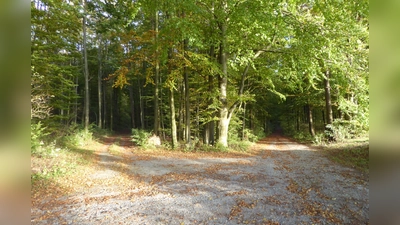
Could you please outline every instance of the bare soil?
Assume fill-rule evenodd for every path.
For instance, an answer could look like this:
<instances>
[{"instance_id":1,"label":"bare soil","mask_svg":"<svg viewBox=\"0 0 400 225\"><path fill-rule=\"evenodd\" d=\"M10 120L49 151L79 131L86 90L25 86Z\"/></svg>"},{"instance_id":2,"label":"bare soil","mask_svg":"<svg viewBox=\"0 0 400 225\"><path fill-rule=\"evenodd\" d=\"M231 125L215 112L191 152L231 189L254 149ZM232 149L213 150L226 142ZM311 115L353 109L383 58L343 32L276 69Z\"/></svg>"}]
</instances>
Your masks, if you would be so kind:
<instances>
[{"instance_id":1,"label":"bare soil","mask_svg":"<svg viewBox=\"0 0 400 225\"><path fill-rule=\"evenodd\" d=\"M321 151L298 143L279 135L272 135L255 144L249 153L188 153L157 150L147 151L139 150L132 145L128 136L114 137L104 141L103 147L97 150L98 167L82 181L87 185L57 199L44 199L33 204L31 211L31 224L369 224L369 193L368 180L364 174L354 169L342 166L327 159ZM118 146L113 146L117 139Z\"/></svg>"}]
</instances>

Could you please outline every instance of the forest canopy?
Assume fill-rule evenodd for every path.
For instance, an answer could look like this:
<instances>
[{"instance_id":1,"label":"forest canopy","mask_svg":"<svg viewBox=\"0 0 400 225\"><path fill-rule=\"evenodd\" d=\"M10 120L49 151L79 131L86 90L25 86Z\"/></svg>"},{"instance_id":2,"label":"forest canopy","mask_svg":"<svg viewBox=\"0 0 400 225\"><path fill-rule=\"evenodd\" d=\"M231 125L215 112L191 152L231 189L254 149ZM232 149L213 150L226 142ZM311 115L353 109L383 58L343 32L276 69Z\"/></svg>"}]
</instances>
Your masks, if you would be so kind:
<instances>
[{"instance_id":1,"label":"forest canopy","mask_svg":"<svg viewBox=\"0 0 400 225\"><path fill-rule=\"evenodd\" d=\"M183 142L190 146L195 142L226 147L234 140L248 140L274 132L282 132L288 135L308 135L315 139L338 140L355 137L369 133L369 1L325 0L321 1L307 0L270 1L260 0L161 0L31 0L31 132L43 129L60 136L79 124L86 130L93 126L114 131L149 130L173 147Z\"/></svg>"}]
</instances>

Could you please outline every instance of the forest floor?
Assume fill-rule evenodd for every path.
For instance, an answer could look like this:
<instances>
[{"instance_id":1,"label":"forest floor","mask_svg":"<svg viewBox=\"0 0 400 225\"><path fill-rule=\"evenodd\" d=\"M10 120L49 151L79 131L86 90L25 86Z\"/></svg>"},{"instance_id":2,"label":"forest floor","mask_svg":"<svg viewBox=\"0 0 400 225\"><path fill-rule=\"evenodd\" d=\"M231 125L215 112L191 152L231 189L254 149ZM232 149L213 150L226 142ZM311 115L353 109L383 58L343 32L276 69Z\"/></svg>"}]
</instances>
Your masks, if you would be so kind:
<instances>
[{"instance_id":1,"label":"forest floor","mask_svg":"<svg viewBox=\"0 0 400 225\"><path fill-rule=\"evenodd\" d=\"M129 136L113 136L101 138L99 143L89 146L92 150L92 154L86 154L84 148L76 151L84 158L96 157L84 166L76 168L77 172L41 185L36 183L32 191L31 224L38 224L369 224L369 197L368 174L364 172L338 163L328 159L329 155L319 149L297 143L283 136L272 135L255 144L250 151L241 153L189 152L168 151L159 149L141 150L131 144Z\"/></svg>"}]
</instances>

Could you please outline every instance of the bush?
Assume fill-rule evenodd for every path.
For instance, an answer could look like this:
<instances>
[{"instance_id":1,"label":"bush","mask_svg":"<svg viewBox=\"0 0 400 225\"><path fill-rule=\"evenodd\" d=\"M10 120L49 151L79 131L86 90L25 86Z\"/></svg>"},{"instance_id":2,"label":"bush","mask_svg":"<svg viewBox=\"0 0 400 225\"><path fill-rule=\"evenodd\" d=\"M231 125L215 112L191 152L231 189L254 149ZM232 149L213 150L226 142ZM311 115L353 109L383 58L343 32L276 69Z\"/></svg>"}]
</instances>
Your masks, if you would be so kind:
<instances>
[{"instance_id":1,"label":"bush","mask_svg":"<svg viewBox=\"0 0 400 225\"><path fill-rule=\"evenodd\" d=\"M132 129L132 141L138 145L139 146L143 147L147 147L149 145L148 142L149 137L150 139L151 133L152 132L148 132L144 130L138 129Z\"/></svg>"},{"instance_id":2,"label":"bush","mask_svg":"<svg viewBox=\"0 0 400 225\"><path fill-rule=\"evenodd\" d=\"M33 154L37 154L41 149L44 144L43 139L49 134L45 132L46 127L43 127L41 122L37 122L39 123L32 123L31 126L31 153Z\"/></svg>"},{"instance_id":3,"label":"bush","mask_svg":"<svg viewBox=\"0 0 400 225\"><path fill-rule=\"evenodd\" d=\"M311 142L314 140L314 136L313 138L310 133L306 132L296 132L293 136L293 138L300 142L304 143Z\"/></svg>"},{"instance_id":4,"label":"bush","mask_svg":"<svg viewBox=\"0 0 400 225\"><path fill-rule=\"evenodd\" d=\"M85 131L82 126L74 125L76 126L70 126L67 132L69 134L63 138L63 143L67 146L80 146L78 147L86 146L89 142L93 140L93 133L89 130L90 131Z\"/></svg>"},{"instance_id":5,"label":"bush","mask_svg":"<svg viewBox=\"0 0 400 225\"><path fill-rule=\"evenodd\" d=\"M316 134L313 138L313 143L317 145L323 144L325 142L325 138L323 133L320 133Z\"/></svg>"}]
</instances>

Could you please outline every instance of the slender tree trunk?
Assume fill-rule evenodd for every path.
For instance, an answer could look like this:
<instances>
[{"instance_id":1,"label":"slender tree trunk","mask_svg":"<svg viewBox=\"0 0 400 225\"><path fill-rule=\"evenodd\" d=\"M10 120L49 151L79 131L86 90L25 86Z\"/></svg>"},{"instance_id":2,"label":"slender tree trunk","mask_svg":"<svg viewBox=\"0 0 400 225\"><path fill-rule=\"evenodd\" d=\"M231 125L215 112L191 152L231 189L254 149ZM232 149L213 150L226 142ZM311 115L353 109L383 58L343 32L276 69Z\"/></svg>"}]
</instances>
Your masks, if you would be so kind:
<instances>
[{"instance_id":1,"label":"slender tree trunk","mask_svg":"<svg viewBox=\"0 0 400 225\"><path fill-rule=\"evenodd\" d=\"M183 132L183 115L184 97L184 86L182 83L180 86L180 95L179 104L178 121L178 138L179 140L183 140L184 137Z\"/></svg>"},{"instance_id":2,"label":"slender tree trunk","mask_svg":"<svg viewBox=\"0 0 400 225\"><path fill-rule=\"evenodd\" d=\"M171 119L171 125L172 143L172 148L177 148L179 145L177 137L177 131L175 111L174 93L174 92L173 88L170 88L170 101Z\"/></svg>"},{"instance_id":3,"label":"slender tree trunk","mask_svg":"<svg viewBox=\"0 0 400 225\"><path fill-rule=\"evenodd\" d=\"M98 127L101 128L102 128L102 62L101 45L101 41L102 43L101 36L99 37L98 56L99 69L98 74L98 115Z\"/></svg>"},{"instance_id":4,"label":"slender tree trunk","mask_svg":"<svg viewBox=\"0 0 400 225\"><path fill-rule=\"evenodd\" d=\"M111 89L111 91L110 95L111 93L110 102L110 129L112 132L113 128L114 122L114 117L113 119L114 115L114 91L112 87Z\"/></svg>"},{"instance_id":5,"label":"slender tree trunk","mask_svg":"<svg viewBox=\"0 0 400 225\"><path fill-rule=\"evenodd\" d=\"M329 78L330 80L330 73L328 69L325 73L324 83L325 93L326 112L327 118L327 126L324 128L328 131L328 140L330 141L334 141L335 139L335 138L332 133L332 128L328 127L329 124L330 126L333 122L333 115L331 99L330 87L330 83Z\"/></svg>"},{"instance_id":6,"label":"slender tree trunk","mask_svg":"<svg viewBox=\"0 0 400 225\"><path fill-rule=\"evenodd\" d=\"M131 124L131 128L135 128L135 116L134 103L133 88L133 84L129 86L129 92L130 106Z\"/></svg>"},{"instance_id":7,"label":"slender tree trunk","mask_svg":"<svg viewBox=\"0 0 400 225\"><path fill-rule=\"evenodd\" d=\"M214 126L215 122L214 120L210 120L212 121L206 123L204 129L204 133L203 140L204 144L209 144L214 145L214 138L215 128L214 130L215 124ZM209 94L213 93L214 89L214 78L212 74L208 75L208 90ZM215 46L212 44L210 48L210 52L209 53L210 57L210 61L215 61ZM212 96L209 96L208 104L210 105L213 103L213 99ZM213 112L211 112L211 117L214 117Z\"/></svg>"},{"instance_id":8,"label":"slender tree trunk","mask_svg":"<svg viewBox=\"0 0 400 225\"><path fill-rule=\"evenodd\" d=\"M189 81L188 74L189 74L187 66L184 66L184 75L185 95L185 135L186 145L189 147L191 144L191 140L190 121L190 99L189 85ZM188 43L188 39L185 39L183 43L184 47L185 57L187 56L186 52L187 52Z\"/></svg>"},{"instance_id":9,"label":"slender tree trunk","mask_svg":"<svg viewBox=\"0 0 400 225\"><path fill-rule=\"evenodd\" d=\"M156 10L155 15L155 21L154 25L155 35L154 42L156 47L156 51L155 56L156 54L155 65L155 75L154 82L155 80L154 95L154 132L158 137L159 133L160 122L159 119L159 58L158 53L159 55L158 48L158 33L159 19L158 10Z\"/></svg>"},{"instance_id":10,"label":"slender tree trunk","mask_svg":"<svg viewBox=\"0 0 400 225\"><path fill-rule=\"evenodd\" d=\"M159 127L161 127L161 129L160 136L161 136L163 141L165 141L165 130L164 121L163 104L163 97L162 99L163 93L163 89L161 85L159 88L160 97L159 104L159 118L160 123ZM160 77L160 83L162 83L161 76Z\"/></svg>"},{"instance_id":11,"label":"slender tree trunk","mask_svg":"<svg viewBox=\"0 0 400 225\"><path fill-rule=\"evenodd\" d=\"M74 113L74 123L77 124L78 112L78 98L75 98ZM76 96L79 96L78 91L79 78L80 77L76 76L75 81L75 92Z\"/></svg>"},{"instance_id":12,"label":"slender tree trunk","mask_svg":"<svg viewBox=\"0 0 400 225\"><path fill-rule=\"evenodd\" d=\"M84 123L84 128L86 132L88 131L89 123L89 105L90 107L89 100L89 74L87 58L87 48L86 41L87 43L86 32L86 1L82 0L83 8L84 8L83 23L82 22L83 28L83 47L84 53L83 51L84 59L84 67L85 87L85 98L84 102L85 102L84 106L85 110Z\"/></svg>"},{"instance_id":13,"label":"slender tree trunk","mask_svg":"<svg viewBox=\"0 0 400 225\"><path fill-rule=\"evenodd\" d=\"M333 120L333 115L331 99L330 86L330 81L329 83L330 75L329 71L326 71L325 76L327 77L324 79L325 93L325 100L326 106L327 120L327 124L332 124Z\"/></svg>"},{"instance_id":14,"label":"slender tree trunk","mask_svg":"<svg viewBox=\"0 0 400 225\"><path fill-rule=\"evenodd\" d=\"M103 104L103 129L107 128L108 123L106 123L110 121L108 121L107 104L107 83L106 81L101 83L104 85L102 86ZM108 49L107 44L108 42L106 40L104 47L104 53L103 55L106 62L108 59Z\"/></svg>"},{"instance_id":15,"label":"slender tree trunk","mask_svg":"<svg viewBox=\"0 0 400 225\"><path fill-rule=\"evenodd\" d=\"M245 140L245 135L246 119L246 103L244 103L243 108L243 112L242 127L241 136L241 140Z\"/></svg>"},{"instance_id":16,"label":"slender tree trunk","mask_svg":"<svg viewBox=\"0 0 400 225\"><path fill-rule=\"evenodd\" d=\"M172 87L169 88L170 100L170 106L171 122L171 126L172 144L172 148L174 149L180 146L177 138L177 129L176 120L175 107L174 92L174 88ZM172 61L172 53L173 49L169 47L168 52L168 73L171 73L172 69L172 67L170 61L171 59Z\"/></svg>"},{"instance_id":17,"label":"slender tree trunk","mask_svg":"<svg viewBox=\"0 0 400 225\"><path fill-rule=\"evenodd\" d=\"M308 105L308 115L309 127L309 131L312 136L316 136L315 135L314 125L313 120L312 107L309 103Z\"/></svg>"},{"instance_id":18,"label":"slender tree trunk","mask_svg":"<svg viewBox=\"0 0 400 225\"><path fill-rule=\"evenodd\" d=\"M107 115L108 117L107 112L107 85L106 87L107 83L105 81L103 84L103 112L104 119L103 122L103 128L106 128L107 124Z\"/></svg>"},{"instance_id":19,"label":"slender tree trunk","mask_svg":"<svg viewBox=\"0 0 400 225\"><path fill-rule=\"evenodd\" d=\"M139 98L140 116L140 122L142 131L144 128L145 130L145 119L144 121L145 115L145 110L143 105L143 101L144 101L142 97L142 88L140 76L138 78L138 82ZM146 64L147 63L143 62L143 69L142 73L145 74L146 72Z\"/></svg>"}]
</instances>

